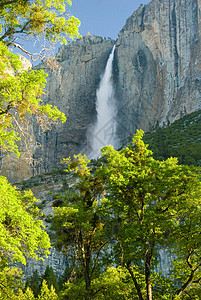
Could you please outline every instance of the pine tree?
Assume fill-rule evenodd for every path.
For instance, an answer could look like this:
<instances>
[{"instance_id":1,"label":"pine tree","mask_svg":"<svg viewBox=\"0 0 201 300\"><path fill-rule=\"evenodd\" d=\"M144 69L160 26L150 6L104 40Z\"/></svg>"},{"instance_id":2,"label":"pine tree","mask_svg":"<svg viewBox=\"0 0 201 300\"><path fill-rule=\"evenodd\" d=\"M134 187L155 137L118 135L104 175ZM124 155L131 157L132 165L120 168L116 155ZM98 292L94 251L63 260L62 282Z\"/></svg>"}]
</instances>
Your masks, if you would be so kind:
<instances>
[{"instance_id":1,"label":"pine tree","mask_svg":"<svg viewBox=\"0 0 201 300\"><path fill-rule=\"evenodd\" d=\"M29 287L33 292L34 296L37 297L39 295L41 287L41 281L42 281L38 274L37 270L35 270L32 275L31 277L27 278L26 282L25 287Z\"/></svg>"},{"instance_id":2,"label":"pine tree","mask_svg":"<svg viewBox=\"0 0 201 300\"><path fill-rule=\"evenodd\" d=\"M44 275L42 276L43 280L45 280L47 284L49 289L50 289L52 285L57 293L59 292L59 285L55 274L52 267L49 267L49 265L47 265Z\"/></svg>"}]
</instances>

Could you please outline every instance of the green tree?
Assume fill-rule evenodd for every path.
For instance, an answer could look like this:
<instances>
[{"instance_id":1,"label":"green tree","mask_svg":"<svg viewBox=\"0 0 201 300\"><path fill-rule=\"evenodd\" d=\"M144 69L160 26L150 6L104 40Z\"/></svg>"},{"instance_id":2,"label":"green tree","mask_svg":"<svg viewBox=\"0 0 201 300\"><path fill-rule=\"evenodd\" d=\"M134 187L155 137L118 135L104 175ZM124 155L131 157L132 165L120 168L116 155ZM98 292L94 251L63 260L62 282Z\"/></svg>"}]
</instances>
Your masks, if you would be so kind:
<instances>
[{"instance_id":1,"label":"green tree","mask_svg":"<svg viewBox=\"0 0 201 300\"><path fill-rule=\"evenodd\" d=\"M136 293L133 287L132 281L127 270L124 268L119 267L117 268L112 267L108 267L105 271L96 278L92 279L91 288L94 292L91 299L103 300L101 299L110 300L136 299ZM86 299L87 297L84 280L80 279L77 284L73 284L68 282L64 285L64 289L61 293L61 299Z\"/></svg>"},{"instance_id":2,"label":"green tree","mask_svg":"<svg viewBox=\"0 0 201 300\"><path fill-rule=\"evenodd\" d=\"M66 119L64 114L60 112L57 108L50 105L42 105L41 98L46 81L45 78L46 76L43 70L37 71L32 70L30 71L23 71L14 76L22 67L21 63L18 57L10 52L6 46L2 43L0 43L0 147L5 151L13 151L19 156L20 154L15 141L19 139L18 133L16 129L19 128L18 124L26 118L27 114L35 115L39 123L41 123L43 117L47 117L53 119L53 120L60 119L61 122L65 122Z\"/></svg>"},{"instance_id":3,"label":"green tree","mask_svg":"<svg viewBox=\"0 0 201 300\"><path fill-rule=\"evenodd\" d=\"M25 288L29 287L32 291L35 297L37 297L39 295L41 287L41 281L42 281L38 274L37 270L35 270L32 275L32 276L27 278L25 285Z\"/></svg>"},{"instance_id":4,"label":"green tree","mask_svg":"<svg viewBox=\"0 0 201 300\"><path fill-rule=\"evenodd\" d=\"M32 291L28 286L25 292L24 292L21 290L20 290L16 293L15 294L13 298L9 298L11 299L18 300L54 300L58 300L59 298L52 285L50 288L51 289L49 289L47 284L45 280L43 280L40 295L39 293L38 297L34 297L34 295Z\"/></svg>"},{"instance_id":5,"label":"green tree","mask_svg":"<svg viewBox=\"0 0 201 300\"><path fill-rule=\"evenodd\" d=\"M101 300L101 299L110 300L124 300L137 299L136 291L133 287L132 279L131 278L129 273L127 269L119 266L120 267L113 268L115 267L108 267L105 272L98 277L98 278L93 281L93 284L99 292L95 295L94 294L94 299Z\"/></svg>"},{"instance_id":6,"label":"green tree","mask_svg":"<svg viewBox=\"0 0 201 300\"><path fill-rule=\"evenodd\" d=\"M34 203L38 201L37 200L31 191L26 191L22 193L10 185L5 178L1 176L0 179L0 208L1 206L0 215L0 252L1 262L10 261L15 260L24 264L26 263L26 257L31 257L37 259L39 259L42 253L43 253L42 249L46 249L43 254L47 255L49 252L50 244L48 234L43 230L44 226L42 220L37 219L39 211Z\"/></svg>"},{"instance_id":7,"label":"green tree","mask_svg":"<svg viewBox=\"0 0 201 300\"><path fill-rule=\"evenodd\" d=\"M59 292L59 287L57 279L52 267L49 267L49 265L47 265L44 275L42 276L43 280L45 280L47 285L48 285L49 290L50 289L52 285L57 293Z\"/></svg>"},{"instance_id":8,"label":"green tree","mask_svg":"<svg viewBox=\"0 0 201 300\"><path fill-rule=\"evenodd\" d=\"M0 271L0 299L2 300L15 299L15 297L16 295L14 291L20 288L22 288L22 283L21 279L23 275L21 270L15 267L9 268L11 267L6 266L1 260Z\"/></svg>"},{"instance_id":9,"label":"green tree","mask_svg":"<svg viewBox=\"0 0 201 300\"><path fill-rule=\"evenodd\" d=\"M26 290L24 293L21 289L16 293L15 294L11 299L16 300L35 300L36 298L35 299L34 294L32 290L31 290L28 286Z\"/></svg>"},{"instance_id":10,"label":"green tree","mask_svg":"<svg viewBox=\"0 0 201 300\"><path fill-rule=\"evenodd\" d=\"M80 23L78 19L73 16L67 14L66 4L71 5L71 0L36 0L32 1L24 0L2 0L0 4L0 8L1 24L0 31L1 35L0 40L2 42L7 46L12 45L15 40L20 36L26 36L28 37L33 36L34 38L38 36L43 36L44 38L53 42L59 41L66 44L67 37L73 38L79 36L78 29Z\"/></svg>"},{"instance_id":11,"label":"green tree","mask_svg":"<svg viewBox=\"0 0 201 300\"><path fill-rule=\"evenodd\" d=\"M11 46L16 46L33 58L32 54L22 48L19 42L20 38L31 38L36 39L37 36L53 43L60 42L65 43L68 38L79 37L78 28L80 23L77 19L66 14L66 3L71 6L71 1L55 0L36 0L32 1L26 0L4 0L0 2L0 14L1 18L0 31L0 150L15 152L18 158L20 154L16 142L20 139L18 131L23 132L24 128L23 125L28 115L34 115L39 124L45 124L49 118L53 120L59 120L65 123L66 117L57 108L50 105L43 105L41 98L46 81L46 74L41 70L36 71L32 70L23 70L18 56L13 54L11 50ZM0 287L0 291L1 295L6 295L5 291L9 290L9 293L14 293L15 282L16 276L14 276L12 268L8 268L8 264L12 261L16 261L25 264L27 257L39 259L43 253L47 256L50 246L49 237L43 229L42 221L38 219L38 212L34 204L36 200L30 190L22 193L8 183L5 177L0 177L0 270L1 274Z\"/></svg>"},{"instance_id":12,"label":"green tree","mask_svg":"<svg viewBox=\"0 0 201 300\"><path fill-rule=\"evenodd\" d=\"M72 264L71 262L68 262L64 272L59 278L58 282L59 286L59 289L62 290L64 283L68 281L70 279L71 275L73 269Z\"/></svg>"},{"instance_id":13,"label":"green tree","mask_svg":"<svg viewBox=\"0 0 201 300\"><path fill-rule=\"evenodd\" d=\"M74 297L74 290L78 298L78 287L83 286L80 296L89 299L92 297L95 292L91 288L91 282L99 273L100 265L106 262L106 257L110 254L103 252L111 239L111 235L109 238L109 230L105 223L105 212L103 208L104 199L100 198L101 194L104 194L104 186L102 180L96 175L96 171L88 165L89 163L85 156L78 155L73 162L70 158L63 161L68 165L68 170L74 173L77 182L72 191L68 191L61 207L54 207L54 218L53 229L57 231L55 236L56 240L55 246L69 255L72 254L73 270L67 286L66 287L66 293L72 297Z\"/></svg>"},{"instance_id":14,"label":"green tree","mask_svg":"<svg viewBox=\"0 0 201 300\"><path fill-rule=\"evenodd\" d=\"M48 285L46 281L44 280L43 279L42 285L41 292L39 296L38 295L38 300L57 300L58 298L58 296L56 292L55 291L54 286L53 288L52 284L49 290Z\"/></svg>"},{"instance_id":15,"label":"green tree","mask_svg":"<svg viewBox=\"0 0 201 300\"><path fill-rule=\"evenodd\" d=\"M15 40L25 36L28 38L32 37L35 39L37 35L53 43L57 41L64 43L67 38L79 37L78 28L80 24L79 20L72 16L66 15L66 3L71 6L71 1L55 0L36 0L32 1L24 0L10 0L12 1L3 0L0 4L0 14L1 18L0 33L0 148L6 151L13 151L19 156L20 154L16 142L20 138L16 129L23 131L23 123L19 122L26 119L27 114L35 115L37 120L40 125L46 123L48 118L55 120L66 121L65 115L58 110L57 107L53 107L49 104L43 105L41 98L46 81L46 75L43 70L27 70L29 71L22 70L22 65L17 55L14 55L8 47L14 45L29 54L26 50L23 49L20 45L15 43Z\"/></svg>"},{"instance_id":16,"label":"green tree","mask_svg":"<svg viewBox=\"0 0 201 300\"><path fill-rule=\"evenodd\" d=\"M49 236L43 229L43 222L38 219L39 211L35 204L36 200L31 191L26 191L22 193L8 183L5 177L0 176L0 181L0 233L0 270L4 275L1 276L0 285L0 293L4 293L4 289L8 289L8 283L16 278L8 266L12 262L18 262L26 265L26 260L29 256L35 259L42 259L42 254L46 255L49 253L50 243Z\"/></svg>"},{"instance_id":17,"label":"green tree","mask_svg":"<svg viewBox=\"0 0 201 300\"><path fill-rule=\"evenodd\" d=\"M178 276L173 276L173 284L176 288L171 290L171 293L166 294L166 298L180 296L190 285L199 281L201 252L200 254L201 239L199 231L200 224L201 194L200 169L186 166L178 165L176 158L170 158L164 161L158 161L152 158L152 153L142 141L143 131L141 130L134 135L132 144L119 151L114 150L111 146L105 147L101 153L108 159L104 167L100 167L99 174L107 179L106 184L108 203L112 210L111 216L117 224L116 231L116 237L117 243L113 245L116 261L126 267L130 274L140 300L144 299L151 300L157 289L155 269L157 264L158 250L163 247L168 249L174 253L182 263L177 264L177 272ZM143 275L146 288L146 297L143 293L142 286L142 281ZM134 273L132 267L137 266L138 272ZM184 264L188 267L188 271L184 271ZM135 274L141 274L140 281L138 276ZM177 278L181 278L180 282Z\"/></svg>"}]
</instances>

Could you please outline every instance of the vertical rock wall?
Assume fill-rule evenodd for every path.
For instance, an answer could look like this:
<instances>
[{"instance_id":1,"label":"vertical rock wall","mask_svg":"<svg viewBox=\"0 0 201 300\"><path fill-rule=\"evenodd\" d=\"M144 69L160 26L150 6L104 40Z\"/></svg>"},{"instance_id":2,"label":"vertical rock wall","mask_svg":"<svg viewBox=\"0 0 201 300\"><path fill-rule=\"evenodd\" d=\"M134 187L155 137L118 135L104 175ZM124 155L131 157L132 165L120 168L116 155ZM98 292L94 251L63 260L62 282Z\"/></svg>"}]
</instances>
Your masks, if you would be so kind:
<instances>
[{"instance_id":1,"label":"vertical rock wall","mask_svg":"<svg viewBox=\"0 0 201 300\"><path fill-rule=\"evenodd\" d=\"M36 127L35 135L42 147L37 150L34 154L35 158L42 158L42 164L39 168L35 168L35 174L50 170L60 165L60 160L65 157L71 156L82 151L87 153L87 130L90 125L94 123L96 116L95 104L96 96L96 90L99 84L101 76L104 70L108 57L115 42L110 39L108 40L93 36L91 37L85 37L72 43L71 45L61 47L56 57L57 64L60 69L60 74L55 73L51 69L47 69L45 65L40 65L39 68L43 68L48 74L46 92L44 102L57 106L67 116L67 123L54 127L52 131L47 131L45 134L39 135L39 131Z\"/></svg>"},{"instance_id":2,"label":"vertical rock wall","mask_svg":"<svg viewBox=\"0 0 201 300\"><path fill-rule=\"evenodd\" d=\"M118 139L122 143L127 142L128 138L139 128L148 131L157 125L161 126L165 123L171 123L182 115L201 109L201 85L200 8L200 0L154 0L145 6L140 6L126 22L118 37L113 64L113 78L117 107L117 129ZM98 86L108 58L115 41L93 36L87 36L67 46L62 46L56 56L57 69L59 73L42 63L36 68L42 68L48 73L47 84L43 101L56 106L67 115L67 123L56 126L42 134L35 123L31 124L31 130L34 134L35 140L42 147L35 147L33 157L39 162L33 169L23 162L18 164L16 158L14 162L8 157L4 157L4 162L2 166L2 175L6 175L13 182L34 175L39 174L60 166L60 160L65 157L74 155L80 152L88 153L87 129L95 122L96 116L95 104L96 96L96 90ZM27 150L22 148L22 152Z\"/></svg>"},{"instance_id":3,"label":"vertical rock wall","mask_svg":"<svg viewBox=\"0 0 201 300\"><path fill-rule=\"evenodd\" d=\"M172 122L180 117L182 113L190 113L201 108L201 86L200 29L200 0L153 0L147 6L142 6L127 20L125 25L120 32L116 45L117 45L115 65L115 73L116 95L118 100L119 112L119 133L121 140L125 140L126 136L132 135L136 128L141 128L146 131L155 126L157 122L161 125L168 122Z\"/></svg>"}]
</instances>

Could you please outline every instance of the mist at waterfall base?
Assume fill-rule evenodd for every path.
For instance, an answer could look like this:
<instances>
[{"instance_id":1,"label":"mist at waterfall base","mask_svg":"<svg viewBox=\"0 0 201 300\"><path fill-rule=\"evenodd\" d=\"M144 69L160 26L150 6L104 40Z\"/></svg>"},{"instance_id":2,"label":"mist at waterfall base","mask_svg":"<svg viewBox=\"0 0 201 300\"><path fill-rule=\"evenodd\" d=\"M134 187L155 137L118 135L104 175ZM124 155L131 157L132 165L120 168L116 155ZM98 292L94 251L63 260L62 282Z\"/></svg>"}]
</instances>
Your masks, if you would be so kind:
<instances>
[{"instance_id":1,"label":"mist at waterfall base","mask_svg":"<svg viewBox=\"0 0 201 300\"><path fill-rule=\"evenodd\" d=\"M87 154L89 159L95 159L101 156L101 148L107 145L112 145L115 149L118 145L118 140L116 136L116 113L117 113L112 80L112 66L114 55L115 50L115 46L114 46L110 55L107 62L105 70L100 83L99 87L96 92L96 102L97 120L95 125L89 128L87 137L89 145L89 150Z\"/></svg>"}]
</instances>

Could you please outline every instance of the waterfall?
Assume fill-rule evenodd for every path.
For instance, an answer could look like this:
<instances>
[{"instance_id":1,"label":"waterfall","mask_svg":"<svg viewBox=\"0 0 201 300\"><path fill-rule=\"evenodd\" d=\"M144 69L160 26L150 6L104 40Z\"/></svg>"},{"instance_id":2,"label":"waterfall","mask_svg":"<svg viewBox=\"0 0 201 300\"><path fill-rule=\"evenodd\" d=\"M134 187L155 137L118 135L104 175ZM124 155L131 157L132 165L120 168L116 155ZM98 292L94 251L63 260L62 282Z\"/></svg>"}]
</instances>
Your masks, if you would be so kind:
<instances>
[{"instance_id":1,"label":"waterfall","mask_svg":"<svg viewBox=\"0 0 201 300\"><path fill-rule=\"evenodd\" d=\"M112 64L114 55L115 47L114 46L110 55L108 59L104 73L100 82L99 87L96 92L96 102L97 120L95 126L89 130L88 136L90 147L90 151L87 156L91 159L100 157L101 153L101 148L107 145L111 145L115 147L117 143L115 135L116 123L115 119L116 117L116 108L114 94L114 90L112 82Z\"/></svg>"}]
</instances>

